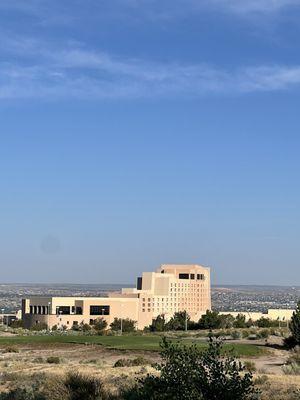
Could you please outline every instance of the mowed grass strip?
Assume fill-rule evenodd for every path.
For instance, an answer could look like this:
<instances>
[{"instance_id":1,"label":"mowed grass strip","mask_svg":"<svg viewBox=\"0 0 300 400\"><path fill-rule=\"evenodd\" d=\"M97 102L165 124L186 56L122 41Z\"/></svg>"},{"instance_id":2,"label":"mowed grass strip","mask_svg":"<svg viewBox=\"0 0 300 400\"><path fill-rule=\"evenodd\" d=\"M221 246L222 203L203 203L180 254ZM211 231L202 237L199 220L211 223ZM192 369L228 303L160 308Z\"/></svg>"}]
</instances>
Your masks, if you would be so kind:
<instances>
[{"instance_id":1,"label":"mowed grass strip","mask_svg":"<svg viewBox=\"0 0 300 400\"><path fill-rule=\"evenodd\" d=\"M157 335L149 335L137 336L133 335L113 336L97 336L75 335L45 335L17 336L3 337L0 336L0 347L4 347L10 345L43 344L47 345L48 344L92 344L101 345L105 347L113 349L126 350L158 351L160 348L161 337ZM260 346L254 344L236 343L225 343L223 346L223 351L234 351L235 355L242 356L259 356L266 353L266 349ZM208 343L190 340L184 340L183 342L177 339L171 339L175 341L187 345L195 344L200 348L207 349Z\"/></svg>"}]
</instances>

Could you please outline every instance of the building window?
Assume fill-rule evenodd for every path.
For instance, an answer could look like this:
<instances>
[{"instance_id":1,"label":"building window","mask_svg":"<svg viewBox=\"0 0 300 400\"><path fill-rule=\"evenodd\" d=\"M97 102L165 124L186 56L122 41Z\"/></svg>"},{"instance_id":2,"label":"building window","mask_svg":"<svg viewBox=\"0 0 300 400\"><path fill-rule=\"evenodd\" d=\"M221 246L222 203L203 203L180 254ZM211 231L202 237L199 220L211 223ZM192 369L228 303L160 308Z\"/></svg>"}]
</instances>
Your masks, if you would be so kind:
<instances>
[{"instance_id":1,"label":"building window","mask_svg":"<svg viewBox=\"0 0 300 400\"><path fill-rule=\"evenodd\" d=\"M142 277L138 277L137 280L137 290L142 290Z\"/></svg>"},{"instance_id":2,"label":"building window","mask_svg":"<svg viewBox=\"0 0 300 400\"><path fill-rule=\"evenodd\" d=\"M179 275L179 279L189 279L189 274L184 273L180 273Z\"/></svg>"},{"instance_id":3,"label":"building window","mask_svg":"<svg viewBox=\"0 0 300 400\"><path fill-rule=\"evenodd\" d=\"M108 305L91 305L90 308L90 315L110 315L110 306Z\"/></svg>"},{"instance_id":4,"label":"building window","mask_svg":"<svg viewBox=\"0 0 300 400\"><path fill-rule=\"evenodd\" d=\"M200 280L204 280L204 274L197 274L197 279Z\"/></svg>"},{"instance_id":5,"label":"building window","mask_svg":"<svg viewBox=\"0 0 300 400\"><path fill-rule=\"evenodd\" d=\"M191 279L195 279L195 274L192 274L190 275Z\"/></svg>"},{"instance_id":6,"label":"building window","mask_svg":"<svg viewBox=\"0 0 300 400\"><path fill-rule=\"evenodd\" d=\"M58 306L60 307L56 307L56 314L69 315L70 313L70 306Z\"/></svg>"}]
</instances>

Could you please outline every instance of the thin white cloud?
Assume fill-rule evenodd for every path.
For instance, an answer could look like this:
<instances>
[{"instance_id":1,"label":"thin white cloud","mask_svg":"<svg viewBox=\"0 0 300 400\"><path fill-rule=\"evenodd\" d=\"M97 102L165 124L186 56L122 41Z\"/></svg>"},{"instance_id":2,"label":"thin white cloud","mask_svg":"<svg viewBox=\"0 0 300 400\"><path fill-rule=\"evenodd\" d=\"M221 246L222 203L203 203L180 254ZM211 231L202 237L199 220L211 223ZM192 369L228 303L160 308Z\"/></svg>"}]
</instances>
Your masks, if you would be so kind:
<instances>
[{"instance_id":1,"label":"thin white cloud","mask_svg":"<svg viewBox=\"0 0 300 400\"><path fill-rule=\"evenodd\" d=\"M187 14L197 11L202 12L206 9L211 9L217 12L226 10L231 12L244 14L256 12L273 13L289 7L300 6L300 0L167 0L163 1L159 0L112 0L108 3L85 0L77 0L73 2L72 7L67 6L63 3L59 1L49 0L40 1L34 0L0 0L0 9L32 15L41 19L41 23L46 21L50 24L64 23L69 20L77 19L81 10L84 14L86 9L91 10L90 17L94 19L97 15L101 19L106 17L110 18L123 16L125 18L129 16L131 12L137 12L140 17L160 18L167 19L174 16L179 18Z\"/></svg>"},{"instance_id":2,"label":"thin white cloud","mask_svg":"<svg viewBox=\"0 0 300 400\"><path fill-rule=\"evenodd\" d=\"M276 12L288 7L295 6L300 6L299 0L209 0L206 4L207 6L212 5L231 11L239 13L254 13L252 12L272 13Z\"/></svg>"},{"instance_id":3,"label":"thin white cloud","mask_svg":"<svg viewBox=\"0 0 300 400\"><path fill-rule=\"evenodd\" d=\"M126 99L160 97L197 97L211 95L241 95L254 92L263 92L283 90L298 87L300 83L300 65L290 66L272 65L248 66L230 70L225 70L205 63L193 64L182 64L174 62L164 63L118 57L96 51L92 51L73 45L66 48L53 49L41 43L23 39L19 42L15 38L13 46L9 45L11 54L10 61L0 63L0 99L33 98L53 99L64 98L93 99Z\"/></svg>"}]
</instances>

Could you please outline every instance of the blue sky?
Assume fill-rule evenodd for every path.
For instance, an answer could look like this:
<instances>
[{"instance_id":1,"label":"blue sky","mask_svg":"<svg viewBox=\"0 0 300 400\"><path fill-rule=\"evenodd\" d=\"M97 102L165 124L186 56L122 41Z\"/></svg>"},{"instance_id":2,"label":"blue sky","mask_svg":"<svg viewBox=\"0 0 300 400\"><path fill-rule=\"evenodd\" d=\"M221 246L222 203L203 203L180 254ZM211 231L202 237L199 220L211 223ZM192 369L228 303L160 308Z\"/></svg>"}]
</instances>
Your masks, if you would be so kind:
<instances>
[{"instance_id":1,"label":"blue sky","mask_svg":"<svg viewBox=\"0 0 300 400\"><path fill-rule=\"evenodd\" d=\"M299 33L300 2L291 0L164 0L84 0L0 0L0 261L2 282L30 282L131 283L141 271L152 270L162 263L199 263L212 266L213 283L236 284L300 284L299 263L300 190L299 185L299 130L300 70Z\"/></svg>"}]
</instances>

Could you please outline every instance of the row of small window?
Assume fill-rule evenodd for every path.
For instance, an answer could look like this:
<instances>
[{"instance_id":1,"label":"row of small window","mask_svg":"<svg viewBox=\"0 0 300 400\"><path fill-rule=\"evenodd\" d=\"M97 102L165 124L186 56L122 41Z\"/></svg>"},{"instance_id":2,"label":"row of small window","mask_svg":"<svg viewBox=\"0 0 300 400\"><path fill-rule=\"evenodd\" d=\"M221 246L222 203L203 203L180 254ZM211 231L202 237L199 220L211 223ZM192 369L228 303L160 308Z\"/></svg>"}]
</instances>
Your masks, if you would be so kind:
<instances>
[{"instance_id":1,"label":"row of small window","mask_svg":"<svg viewBox=\"0 0 300 400\"><path fill-rule=\"evenodd\" d=\"M180 289L191 290L194 288L204 288L206 287L203 282L197 282L196 280L196 283L177 283L179 284L174 283L170 283L170 290L172 287L176 288L176 287Z\"/></svg>"},{"instance_id":2,"label":"row of small window","mask_svg":"<svg viewBox=\"0 0 300 400\"><path fill-rule=\"evenodd\" d=\"M58 306L60 307L56 307L56 315L69 315L73 314L78 315L82 315L83 312L82 307L68 306ZM110 306L108 305L91 305L90 308L90 315L110 315ZM48 306L32 306L31 304L30 309L30 314L34 314L41 315L49 314L50 310Z\"/></svg>"},{"instance_id":3,"label":"row of small window","mask_svg":"<svg viewBox=\"0 0 300 400\"><path fill-rule=\"evenodd\" d=\"M197 277L197 280L203 280L205 279L205 275L203 274L194 274L180 273L179 275L179 279L188 279L195 280Z\"/></svg>"},{"instance_id":4,"label":"row of small window","mask_svg":"<svg viewBox=\"0 0 300 400\"><path fill-rule=\"evenodd\" d=\"M94 324L96 320L94 319L90 319L89 322L90 325L94 325ZM78 326L79 324L79 322L78 321L74 321L72 322L73 326ZM40 321L36 320L35 323L36 325L40 324ZM69 325L70 323L70 321L66 321L66 324ZM62 321L61 317L60 319L59 319L61 323Z\"/></svg>"}]
</instances>

